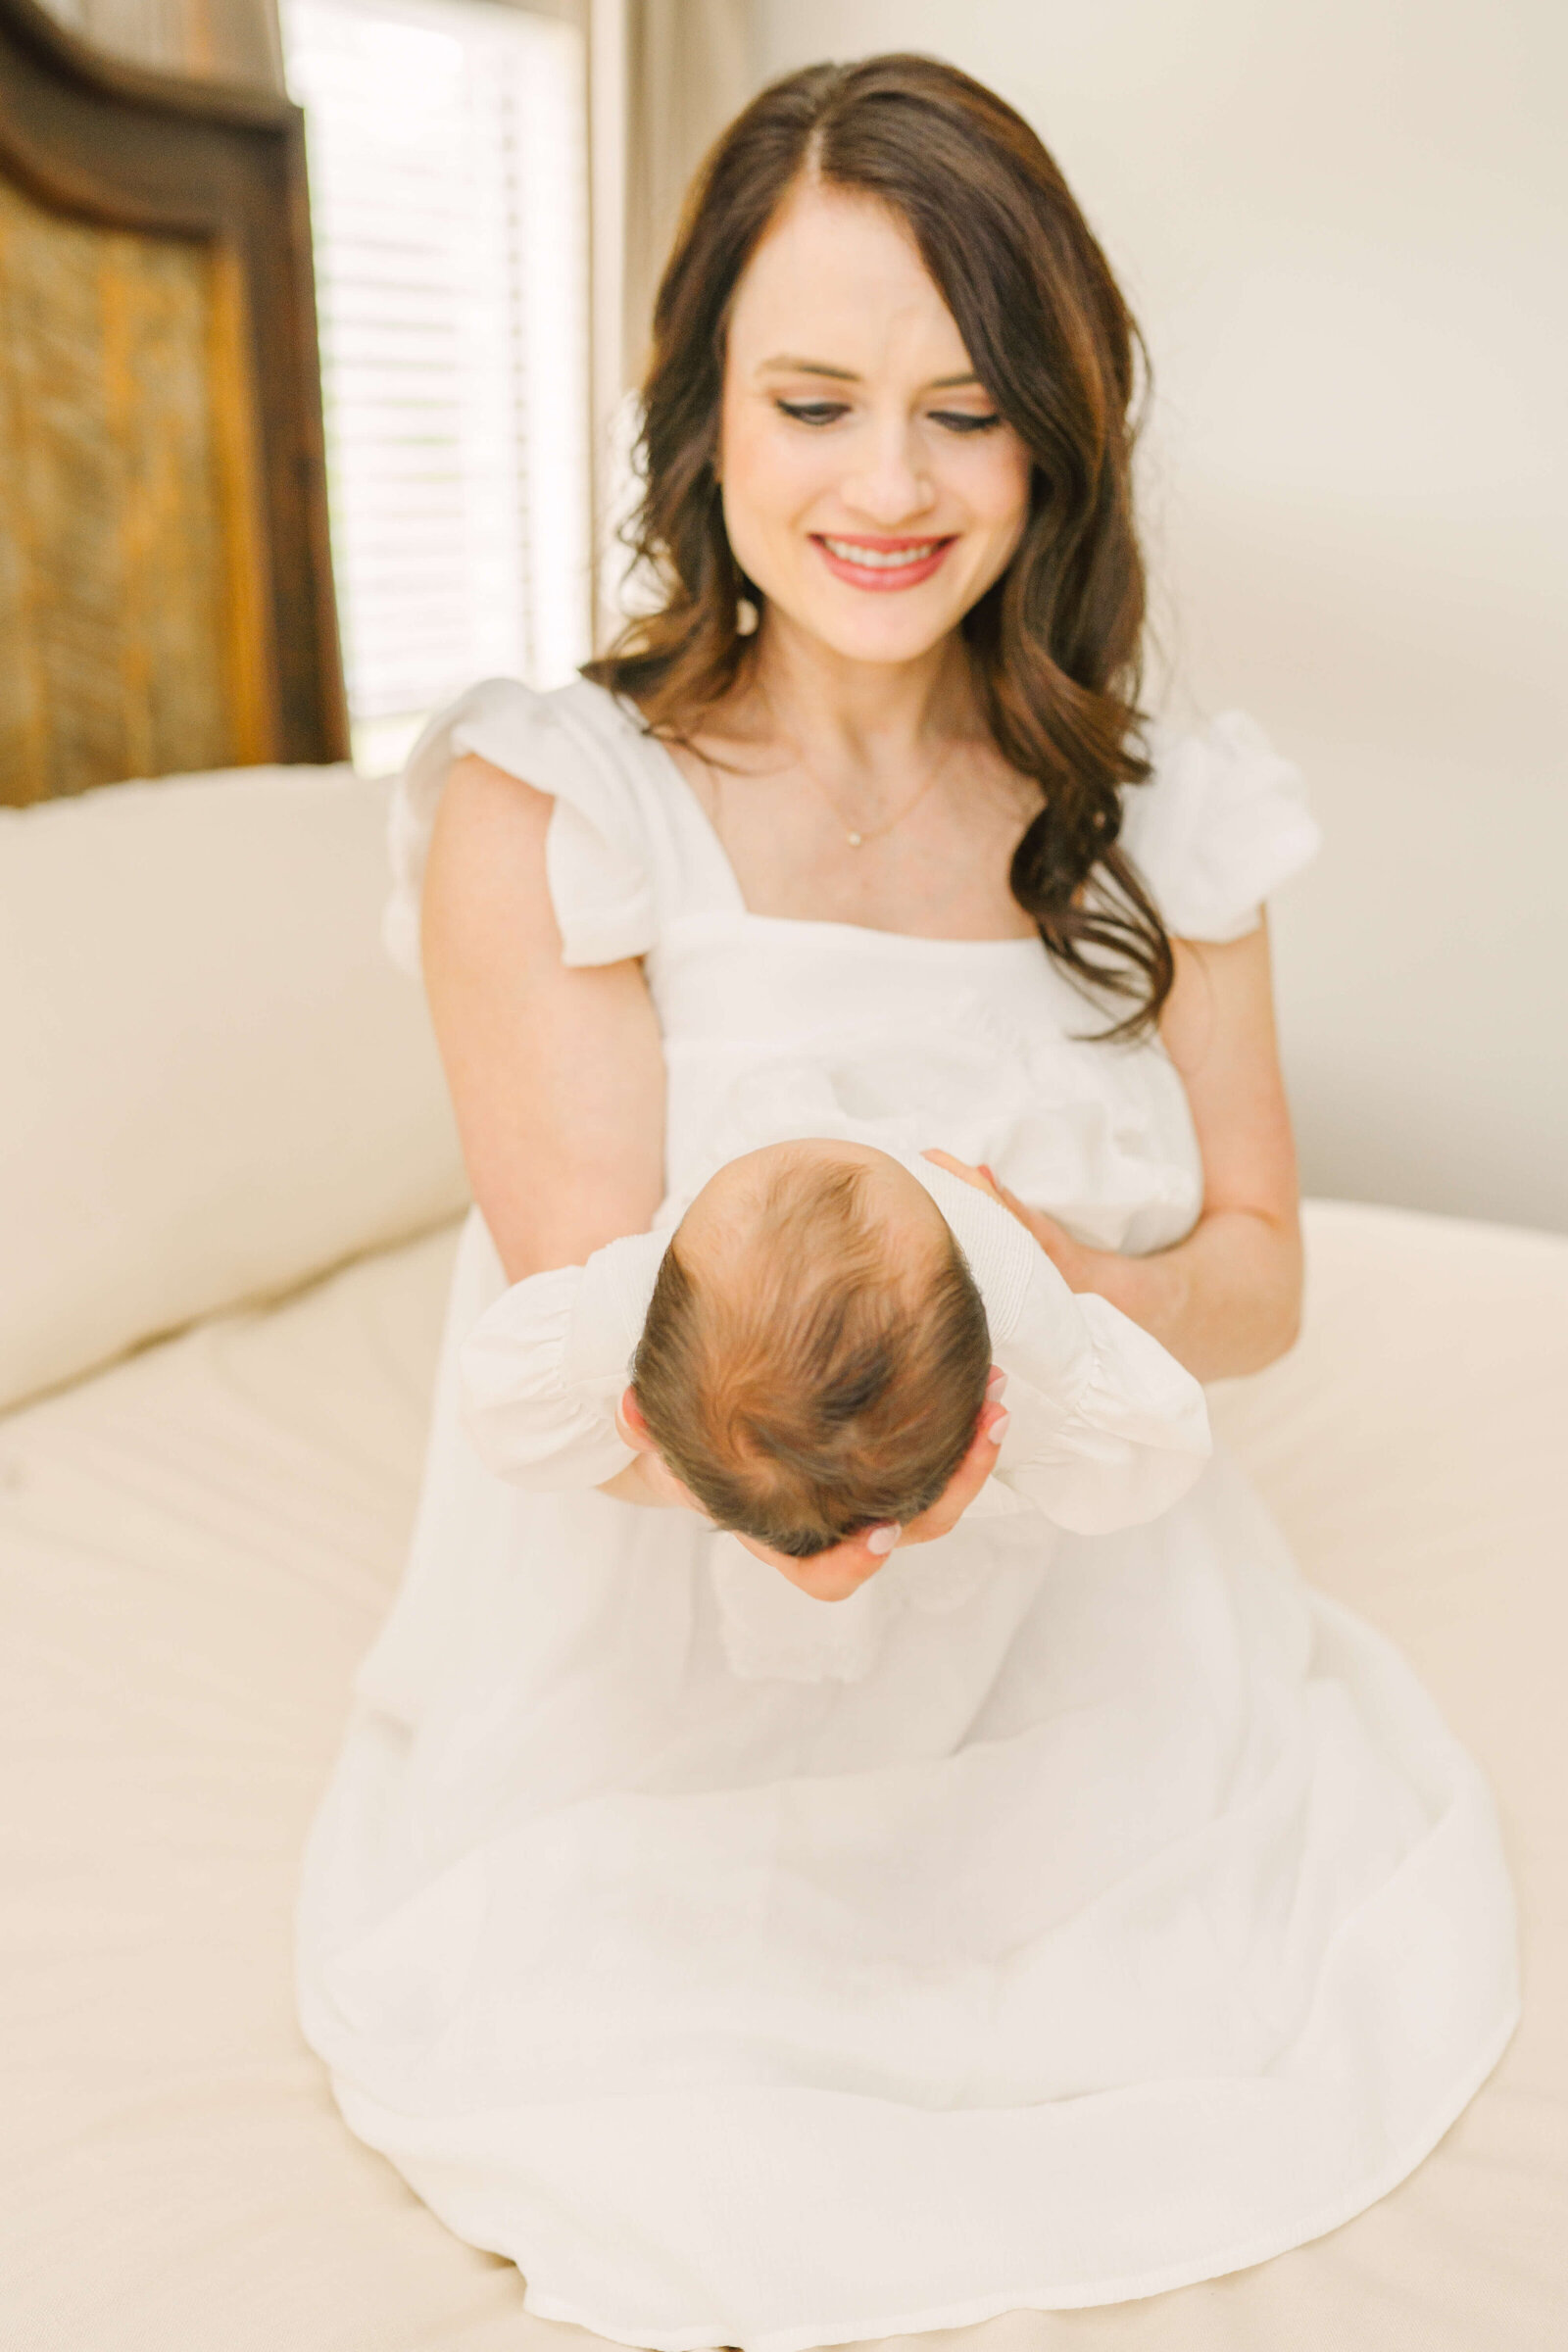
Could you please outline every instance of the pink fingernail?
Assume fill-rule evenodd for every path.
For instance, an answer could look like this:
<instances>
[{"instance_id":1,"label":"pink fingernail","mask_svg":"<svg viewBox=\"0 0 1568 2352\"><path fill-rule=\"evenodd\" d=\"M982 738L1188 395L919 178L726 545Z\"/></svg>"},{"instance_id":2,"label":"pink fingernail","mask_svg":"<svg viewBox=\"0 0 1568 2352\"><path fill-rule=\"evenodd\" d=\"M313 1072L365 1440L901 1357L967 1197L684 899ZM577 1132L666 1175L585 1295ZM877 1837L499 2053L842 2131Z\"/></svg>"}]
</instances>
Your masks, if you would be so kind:
<instances>
[{"instance_id":1,"label":"pink fingernail","mask_svg":"<svg viewBox=\"0 0 1568 2352\"><path fill-rule=\"evenodd\" d=\"M1010 1422L1010 1413L1004 1409L993 1421L986 1435L994 1445L1000 1445Z\"/></svg>"},{"instance_id":2,"label":"pink fingernail","mask_svg":"<svg viewBox=\"0 0 1568 2352\"><path fill-rule=\"evenodd\" d=\"M986 1394L988 1400L995 1401L1001 1398L1007 1385L1007 1376L1005 1372L997 1368L991 1375L987 1385Z\"/></svg>"},{"instance_id":3,"label":"pink fingernail","mask_svg":"<svg viewBox=\"0 0 1568 2352\"><path fill-rule=\"evenodd\" d=\"M883 1555L890 1553L897 1544L902 1530L899 1524L887 1524L872 1528L864 1538L866 1548L874 1554Z\"/></svg>"}]
</instances>

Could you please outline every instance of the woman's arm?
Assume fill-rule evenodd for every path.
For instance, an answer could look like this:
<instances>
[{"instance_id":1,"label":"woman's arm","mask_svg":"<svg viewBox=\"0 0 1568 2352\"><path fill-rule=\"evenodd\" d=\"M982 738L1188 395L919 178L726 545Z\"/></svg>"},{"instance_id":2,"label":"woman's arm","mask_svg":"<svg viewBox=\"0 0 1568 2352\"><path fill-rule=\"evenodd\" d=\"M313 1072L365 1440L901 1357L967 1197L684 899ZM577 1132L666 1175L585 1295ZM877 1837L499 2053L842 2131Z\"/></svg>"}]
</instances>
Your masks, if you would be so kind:
<instances>
[{"instance_id":1,"label":"woman's arm","mask_svg":"<svg viewBox=\"0 0 1568 2352\"><path fill-rule=\"evenodd\" d=\"M567 969L546 877L545 840L554 799L476 757L456 760L438 808L425 871L421 908L421 956L430 1011L473 1193L511 1284L550 1267L584 1263L594 1250L624 1234L647 1229L662 1193L664 1075L658 1023L638 961Z\"/></svg>"},{"instance_id":2,"label":"woman's arm","mask_svg":"<svg viewBox=\"0 0 1568 2352\"><path fill-rule=\"evenodd\" d=\"M1161 1038L1184 1083L1201 1154L1205 1198L1199 1221L1184 1242L1142 1257L1089 1249L1073 1241L1054 1220L1004 1192L1007 1204L1030 1227L1074 1291L1099 1293L1148 1331L1201 1381L1257 1371L1285 1352L1298 1337L1302 1288L1302 1258L1295 1148L1277 1051L1266 924L1237 941L1222 945L1175 939L1176 981L1161 1017Z\"/></svg>"},{"instance_id":3,"label":"woman's arm","mask_svg":"<svg viewBox=\"0 0 1568 2352\"><path fill-rule=\"evenodd\" d=\"M584 1263L595 1250L618 1237L647 1229L662 1194L664 1077L659 1024L637 960L567 969L546 877L545 841L554 800L475 756L455 761L437 811L421 900L421 956L431 1015L474 1197L512 1285L546 1268ZM664 1504L674 1500L640 1459L606 1483L604 1491L625 1500Z\"/></svg>"}]
</instances>

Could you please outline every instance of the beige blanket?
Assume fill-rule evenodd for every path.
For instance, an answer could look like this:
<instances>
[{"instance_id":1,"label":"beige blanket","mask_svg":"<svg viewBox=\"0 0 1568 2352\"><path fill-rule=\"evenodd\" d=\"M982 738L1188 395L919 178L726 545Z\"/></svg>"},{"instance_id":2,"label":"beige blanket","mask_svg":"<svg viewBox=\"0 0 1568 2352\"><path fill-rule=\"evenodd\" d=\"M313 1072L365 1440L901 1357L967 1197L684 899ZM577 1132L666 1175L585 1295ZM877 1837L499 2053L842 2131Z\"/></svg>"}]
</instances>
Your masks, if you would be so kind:
<instances>
[{"instance_id":1,"label":"beige blanket","mask_svg":"<svg viewBox=\"0 0 1568 2352\"><path fill-rule=\"evenodd\" d=\"M361 1262L283 1307L213 1323L0 1423L0 1819L6 1855L0 1900L0 2348L40 2352L512 2352L583 2333L524 2314L513 2266L457 2241L342 2124L293 2022L290 1917L301 1839L339 1740L350 1680L395 1587L413 1505L453 1234ZM1568 1512L1560 1467L1568 1419L1568 1241L1321 1202L1309 1208L1309 1326L1298 1350L1262 1377L1212 1392L1217 1429L1241 1452L1314 1579L1396 1639L1494 1783L1519 1886L1525 1932L1525 2017L1499 2068L1432 2157L1392 2196L1332 2235L1248 2272L1129 2306L1004 2317L962 2334L999 2352L1557 2352L1568 2339Z\"/></svg>"}]
</instances>

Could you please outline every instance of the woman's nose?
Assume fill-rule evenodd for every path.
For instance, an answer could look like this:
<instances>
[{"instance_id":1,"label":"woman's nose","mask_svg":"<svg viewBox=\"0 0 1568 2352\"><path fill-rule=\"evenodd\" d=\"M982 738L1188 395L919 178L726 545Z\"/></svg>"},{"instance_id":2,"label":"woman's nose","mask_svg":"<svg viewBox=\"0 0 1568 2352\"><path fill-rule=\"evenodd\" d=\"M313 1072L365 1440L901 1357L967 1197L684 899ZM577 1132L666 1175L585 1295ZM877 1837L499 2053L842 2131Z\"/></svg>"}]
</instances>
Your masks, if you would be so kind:
<instances>
[{"instance_id":1,"label":"woman's nose","mask_svg":"<svg viewBox=\"0 0 1568 2352\"><path fill-rule=\"evenodd\" d=\"M930 511L935 499L935 488L924 468L915 439L904 419L876 429L868 446L862 446L858 462L841 483L841 495L847 507L883 529L895 529Z\"/></svg>"}]
</instances>

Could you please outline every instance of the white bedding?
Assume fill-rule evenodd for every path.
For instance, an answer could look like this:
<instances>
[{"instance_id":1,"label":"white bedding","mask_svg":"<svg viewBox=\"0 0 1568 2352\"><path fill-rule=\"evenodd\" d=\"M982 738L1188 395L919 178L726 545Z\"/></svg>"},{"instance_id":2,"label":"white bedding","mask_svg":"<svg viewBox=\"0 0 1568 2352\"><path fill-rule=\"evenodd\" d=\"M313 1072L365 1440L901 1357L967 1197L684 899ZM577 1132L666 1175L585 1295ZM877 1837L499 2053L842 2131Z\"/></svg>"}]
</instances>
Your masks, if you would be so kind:
<instances>
[{"instance_id":1,"label":"white bedding","mask_svg":"<svg viewBox=\"0 0 1568 2352\"><path fill-rule=\"evenodd\" d=\"M0 1719L4 1723L0 2346L65 2352L486 2352L583 2334L524 2314L513 2266L458 2242L344 2127L293 2021L290 1931L300 1845L340 1737L350 1681L392 1596L412 1511L454 1236L449 1232L360 1263L281 1307L213 1323L0 1423ZM1146 2352L1556 2352L1568 2308L1568 1714L1559 1691L1568 1611L1568 1515L1557 1471L1568 1405L1568 1242L1322 1202L1309 1209L1309 1327L1299 1348L1263 1377L1213 1391L1214 1420L1259 1483L1309 1575L1396 1639L1496 1791L1525 1920L1525 2019L1497 2071L1432 2157L1395 2193L1337 2232L1254 2269L1129 2306L1001 2317L964 2334L1003 2345Z\"/></svg>"}]
</instances>

